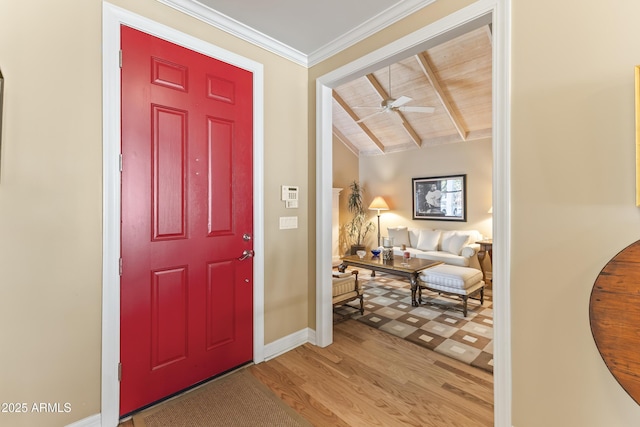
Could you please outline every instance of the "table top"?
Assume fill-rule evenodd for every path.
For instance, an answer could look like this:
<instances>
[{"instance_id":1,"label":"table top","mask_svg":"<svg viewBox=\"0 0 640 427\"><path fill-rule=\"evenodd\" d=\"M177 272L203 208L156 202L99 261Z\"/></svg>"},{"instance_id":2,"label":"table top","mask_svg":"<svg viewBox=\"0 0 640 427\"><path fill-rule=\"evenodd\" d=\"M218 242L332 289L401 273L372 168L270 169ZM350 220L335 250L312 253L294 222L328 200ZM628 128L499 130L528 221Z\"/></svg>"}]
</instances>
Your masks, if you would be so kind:
<instances>
[{"instance_id":1,"label":"table top","mask_svg":"<svg viewBox=\"0 0 640 427\"><path fill-rule=\"evenodd\" d=\"M375 257L370 255L366 255L361 259L356 254L342 257L342 261L353 266L359 266L363 268L368 268L382 270L390 270L411 273L415 273L428 268L441 264L443 262L417 258L412 258L408 259L408 263L403 265L404 261L403 257L399 256L394 256L393 260L385 261L382 256Z\"/></svg>"},{"instance_id":2,"label":"table top","mask_svg":"<svg viewBox=\"0 0 640 427\"><path fill-rule=\"evenodd\" d=\"M638 293L638 283L640 279L640 240L625 248L611 259L604 267L596 279L591 292L589 307L589 317L592 334L598 350L610 372L624 389L636 402L640 405L640 367L638 363L638 348L640 348L640 327L638 320L640 297Z\"/></svg>"}]
</instances>

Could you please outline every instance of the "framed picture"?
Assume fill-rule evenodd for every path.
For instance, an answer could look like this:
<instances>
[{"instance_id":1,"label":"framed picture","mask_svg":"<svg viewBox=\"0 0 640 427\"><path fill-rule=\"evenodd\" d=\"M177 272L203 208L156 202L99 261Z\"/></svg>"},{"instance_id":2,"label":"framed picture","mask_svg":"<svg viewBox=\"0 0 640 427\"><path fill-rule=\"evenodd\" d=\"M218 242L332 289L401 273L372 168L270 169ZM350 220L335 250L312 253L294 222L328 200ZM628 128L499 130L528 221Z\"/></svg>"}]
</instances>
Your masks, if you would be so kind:
<instances>
[{"instance_id":1,"label":"framed picture","mask_svg":"<svg viewBox=\"0 0 640 427\"><path fill-rule=\"evenodd\" d=\"M466 174L459 175L443 176L423 178L412 178L413 203L413 219L433 220L466 221Z\"/></svg>"},{"instance_id":2,"label":"framed picture","mask_svg":"<svg viewBox=\"0 0 640 427\"><path fill-rule=\"evenodd\" d=\"M636 152L636 206L640 207L640 66L635 66L635 120L636 140L635 144Z\"/></svg>"},{"instance_id":3,"label":"framed picture","mask_svg":"<svg viewBox=\"0 0 640 427\"><path fill-rule=\"evenodd\" d=\"M1 154L2 140L2 126L3 108L3 104L4 82L4 78L0 69L0 152Z\"/></svg>"}]
</instances>

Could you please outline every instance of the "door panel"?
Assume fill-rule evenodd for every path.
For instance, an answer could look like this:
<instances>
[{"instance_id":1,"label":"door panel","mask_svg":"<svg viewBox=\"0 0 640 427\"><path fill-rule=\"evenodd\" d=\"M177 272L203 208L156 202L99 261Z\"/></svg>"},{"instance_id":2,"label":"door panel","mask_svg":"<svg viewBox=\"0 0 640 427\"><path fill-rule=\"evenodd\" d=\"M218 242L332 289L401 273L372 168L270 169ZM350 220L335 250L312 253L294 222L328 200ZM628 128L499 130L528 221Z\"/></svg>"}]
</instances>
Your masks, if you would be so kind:
<instances>
[{"instance_id":1,"label":"door panel","mask_svg":"<svg viewBox=\"0 0 640 427\"><path fill-rule=\"evenodd\" d=\"M243 234L253 234L252 144L252 73L126 27L122 27L122 150L123 154L122 193L121 361L122 371L120 414L126 414L251 360L253 355L253 259L238 260L243 251L252 249L252 240L244 241Z\"/></svg>"},{"instance_id":2,"label":"door panel","mask_svg":"<svg viewBox=\"0 0 640 427\"><path fill-rule=\"evenodd\" d=\"M188 317L187 274L185 267L153 272L152 281L151 312L151 370L155 370L187 358L188 351L188 340L187 321Z\"/></svg>"},{"instance_id":3,"label":"door panel","mask_svg":"<svg viewBox=\"0 0 640 427\"><path fill-rule=\"evenodd\" d=\"M187 112L173 110L153 104L151 134L153 170L152 175L152 196L154 240L182 238L186 238L185 212L187 208L185 182L186 169L187 121Z\"/></svg>"}]
</instances>

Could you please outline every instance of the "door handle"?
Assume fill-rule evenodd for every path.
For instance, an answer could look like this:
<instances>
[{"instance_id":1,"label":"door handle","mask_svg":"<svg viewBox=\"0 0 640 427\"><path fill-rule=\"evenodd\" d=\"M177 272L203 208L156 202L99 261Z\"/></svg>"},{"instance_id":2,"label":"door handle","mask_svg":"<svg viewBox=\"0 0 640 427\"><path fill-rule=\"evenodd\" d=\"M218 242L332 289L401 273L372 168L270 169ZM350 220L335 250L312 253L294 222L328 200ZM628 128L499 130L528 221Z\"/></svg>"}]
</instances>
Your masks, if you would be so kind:
<instances>
[{"instance_id":1,"label":"door handle","mask_svg":"<svg viewBox=\"0 0 640 427\"><path fill-rule=\"evenodd\" d=\"M254 255L254 251L252 250L247 250L249 249L245 250L244 250L242 254L242 255L237 259L241 261L246 259L248 258L252 258Z\"/></svg>"}]
</instances>

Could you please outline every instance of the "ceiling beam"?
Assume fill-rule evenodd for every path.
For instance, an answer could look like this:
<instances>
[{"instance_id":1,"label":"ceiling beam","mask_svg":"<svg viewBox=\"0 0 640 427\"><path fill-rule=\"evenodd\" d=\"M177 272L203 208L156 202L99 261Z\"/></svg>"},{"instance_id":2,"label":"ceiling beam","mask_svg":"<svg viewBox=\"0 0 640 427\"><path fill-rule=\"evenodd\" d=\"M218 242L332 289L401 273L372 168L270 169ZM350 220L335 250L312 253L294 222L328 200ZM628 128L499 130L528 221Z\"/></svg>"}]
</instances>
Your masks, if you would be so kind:
<instances>
[{"instance_id":1,"label":"ceiling beam","mask_svg":"<svg viewBox=\"0 0 640 427\"><path fill-rule=\"evenodd\" d=\"M378 139L366 125L362 122L358 123L359 118L358 117L344 100L339 96L335 90L333 90L332 93L334 99L343 109L358 125L361 129L374 143L379 149L381 153L384 153L384 146L382 142Z\"/></svg>"},{"instance_id":2,"label":"ceiling beam","mask_svg":"<svg viewBox=\"0 0 640 427\"><path fill-rule=\"evenodd\" d=\"M335 126L333 126L332 131L334 136L344 144L350 152L351 151L358 158L360 153L358 148Z\"/></svg>"},{"instance_id":3,"label":"ceiling beam","mask_svg":"<svg viewBox=\"0 0 640 427\"><path fill-rule=\"evenodd\" d=\"M466 140L468 132L464 127L462 123L441 86L437 77L433 71L433 68L424 54L425 53L420 53L415 56L425 75L429 81L446 112L461 138L464 142Z\"/></svg>"},{"instance_id":4,"label":"ceiling beam","mask_svg":"<svg viewBox=\"0 0 640 427\"><path fill-rule=\"evenodd\" d=\"M485 31L489 40L489 42L493 47L492 31L491 24L489 24L484 26Z\"/></svg>"},{"instance_id":5,"label":"ceiling beam","mask_svg":"<svg viewBox=\"0 0 640 427\"><path fill-rule=\"evenodd\" d=\"M399 116L402 126L416 145L417 147L421 147L421 139L413 128L400 111L394 109L394 112ZM373 88L383 101L389 99L390 97L372 73L365 76Z\"/></svg>"}]
</instances>

